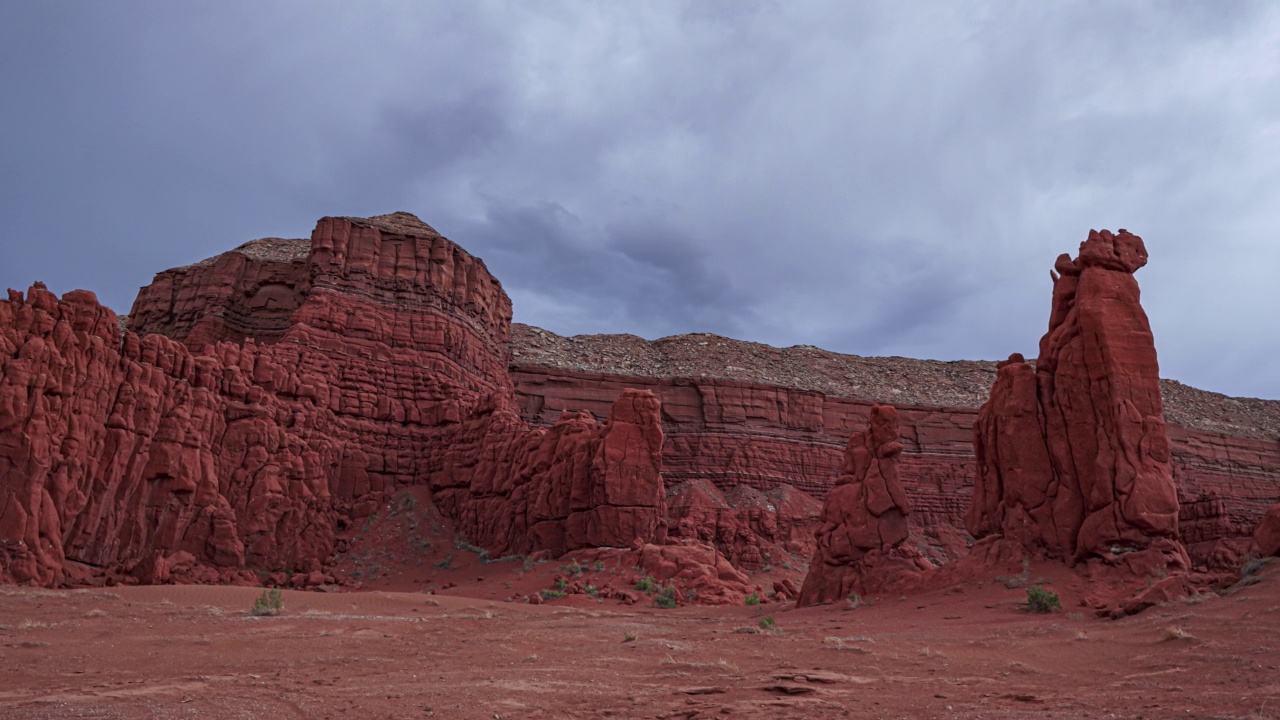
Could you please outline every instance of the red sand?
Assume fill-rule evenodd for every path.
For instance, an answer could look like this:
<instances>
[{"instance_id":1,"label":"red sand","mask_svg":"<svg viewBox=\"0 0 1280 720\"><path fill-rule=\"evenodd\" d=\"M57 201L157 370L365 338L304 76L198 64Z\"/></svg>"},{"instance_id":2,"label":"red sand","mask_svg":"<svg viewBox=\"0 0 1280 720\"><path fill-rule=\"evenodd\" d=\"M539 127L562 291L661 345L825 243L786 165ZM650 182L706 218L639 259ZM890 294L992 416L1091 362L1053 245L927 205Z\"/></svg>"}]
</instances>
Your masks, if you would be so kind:
<instances>
[{"instance_id":1,"label":"red sand","mask_svg":"<svg viewBox=\"0 0 1280 720\"><path fill-rule=\"evenodd\" d=\"M1031 565L1028 576L1060 591L1065 609L1037 616L1020 608L1026 591L996 580L919 596L879 598L857 609L829 606L795 610L789 605L665 610L571 597L538 606L482 598L401 592L332 593L285 591L283 615L254 618L247 613L260 589L210 586L153 586L62 591L0 586L0 718L259 718L428 717L477 718L647 717L652 718L775 717L798 718L877 717L1253 718L1280 715L1280 682L1275 680L1280 631L1280 564L1270 564L1253 576L1257 583L1200 603L1177 603L1114 622L1075 612L1086 588L1058 565ZM456 569L455 573L487 572L487 577L451 592L549 583L555 563L544 563L526 575L518 562ZM766 616L775 619L777 633L752 632Z\"/></svg>"}]
</instances>

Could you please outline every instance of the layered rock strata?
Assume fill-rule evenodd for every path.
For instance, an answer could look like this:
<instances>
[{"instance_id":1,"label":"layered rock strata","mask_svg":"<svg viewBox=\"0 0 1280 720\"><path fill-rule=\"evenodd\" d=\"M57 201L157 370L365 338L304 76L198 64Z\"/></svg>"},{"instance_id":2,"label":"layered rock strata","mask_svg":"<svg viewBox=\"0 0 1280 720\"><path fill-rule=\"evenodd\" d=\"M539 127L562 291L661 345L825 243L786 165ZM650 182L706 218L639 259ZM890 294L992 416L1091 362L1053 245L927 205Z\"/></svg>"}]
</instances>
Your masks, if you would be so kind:
<instances>
[{"instance_id":1,"label":"layered rock strata","mask_svg":"<svg viewBox=\"0 0 1280 720\"><path fill-rule=\"evenodd\" d=\"M946 362L848 356L804 346L777 348L704 334L674 336L651 342L630 335L563 336L516 323L512 329L512 370L523 418L535 425L549 425L566 409L588 409L598 418L606 418L611 400L624 387L650 388L663 402L664 474L671 492L688 488L716 503L712 486L722 495L744 486L766 493L787 486L805 494L817 508L839 473L846 438L866 425L873 401L890 402L900 410L904 451L898 466L902 484L915 509L916 526L936 563L954 557L968 537L963 518L972 498L975 467L972 426L997 377L996 363ZM1221 396L1164 379L1160 384L1179 506L1179 533L1198 563L1225 566L1241 554L1259 520L1280 493L1280 402ZM765 562L776 562L782 548L760 532L745 541L734 519L718 546L737 561L760 553ZM675 517L685 500L671 498L672 533L680 533ZM803 558L813 554L810 547L792 551ZM713 513L720 517L737 512L729 508ZM781 516L776 522L784 527L793 520Z\"/></svg>"},{"instance_id":2,"label":"layered rock strata","mask_svg":"<svg viewBox=\"0 0 1280 720\"><path fill-rule=\"evenodd\" d=\"M332 553L341 529L375 511L397 487L427 483L438 489L464 535L493 543L493 550L525 550L658 539L664 493L657 465L662 439L657 401L642 393L628 395L607 427L569 418L559 430L530 430L514 412L514 390L507 370L511 302L481 262L411 215L397 214L372 218L322 218L304 256L297 241L256 241L203 263L162 273L138 297L123 336L116 316L87 292L70 292L61 301L39 284L0 303L0 580L55 584L98 572L150 581L179 567L195 581L252 581L252 570L313 572Z\"/></svg>"},{"instance_id":3,"label":"layered rock strata","mask_svg":"<svg viewBox=\"0 0 1280 720\"><path fill-rule=\"evenodd\" d=\"M999 365L998 378L974 425L978 476L966 525L975 538L999 533L1047 556L1076 561L1177 543L1179 506L1162 406L1154 343L1133 273L1147 262L1147 253L1140 237L1124 232L1091 232L1075 261L1065 254L1057 260L1049 330L1041 341L1040 356L1034 369L1017 354Z\"/></svg>"}]
</instances>

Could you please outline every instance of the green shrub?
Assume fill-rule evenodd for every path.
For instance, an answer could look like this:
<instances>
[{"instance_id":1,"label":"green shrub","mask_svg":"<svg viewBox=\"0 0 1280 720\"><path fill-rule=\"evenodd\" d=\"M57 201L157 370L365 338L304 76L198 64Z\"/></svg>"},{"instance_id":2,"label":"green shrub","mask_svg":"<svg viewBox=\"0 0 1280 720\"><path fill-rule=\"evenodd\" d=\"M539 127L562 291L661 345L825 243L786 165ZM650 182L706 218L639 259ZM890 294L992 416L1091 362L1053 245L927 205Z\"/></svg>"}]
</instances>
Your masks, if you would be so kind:
<instances>
[{"instance_id":1,"label":"green shrub","mask_svg":"<svg viewBox=\"0 0 1280 720\"><path fill-rule=\"evenodd\" d=\"M635 641L637 636L634 633L628 632L624 634L623 642L626 643Z\"/></svg>"},{"instance_id":2,"label":"green shrub","mask_svg":"<svg viewBox=\"0 0 1280 720\"><path fill-rule=\"evenodd\" d=\"M660 608L673 608L677 606L676 591L675 587L668 587L661 590L655 598L655 605Z\"/></svg>"},{"instance_id":3,"label":"green shrub","mask_svg":"<svg viewBox=\"0 0 1280 720\"><path fill-rule=\"evenodd\" d=\"M562 598L566 596L566 593L562 591L553 589L545 589L540 592L542 598L547 601Z\"/></svg>"},{"instance_id":4,"label":"green shrub","mask_svg":"<svg viewBox=\"0 0 1280 720\"><path fill-rule=\"evenodd\" d=\"M635 589L643 592L650 593L657 589L657 586L652 577L646 575L639 580L635 585Z\"/></svg>"},{"instance_id":5,"label":"green shrub","mask_svg":"<svg viewBox=\"0 0 1280 720\"><path fill-rule=\"evenodd\" d=\"M558 591L562 592L567 590L568 586L568 581L562 578L555 580L554 584L554 588Z\"/></svg>"},{"instance_id":6,"label":"green shrub","mask_svg":"<svg viewBox=\"0 0 1280 720\"><path fill-rule=\"evenodd\" d=\"M758 622L759 629L767 631L771 631L776 629L776 622L772 616L766 616Z\"/></svg>"},{"instance_id":7,"label":"green shrub","mask_svg":"<svg viewBox=\"0 0 1280 720\"><path fill-rule=\"evenodd\" d=\"M1061 608L1061 604L1059 596L1055 593L1040 587L1031 587L1026 590L1028 610L1037 613L1050 613L1056 608Z\"/></svg>"},{"instance_id":8,"label":"green shrub","mask_svg":"<svg viewBox=\"0 0 1280 720\"><path fill-rule=\"evenodd\" d=\"M283 611L283 602L281 590L276 589L264 590L261 596L256 599L250 613L256 616L272 616L281 614Z\"/></svg>"},{"instance_id":9,"label":"green shrub","mask_svg":"<svg viewBox=\"0 0 1280 720\"><path fill-rule=\"evenodd\" d=\"M744 601L745 605L750 606L755 606L760 605L762 601L758 593L753 592L747 596Z\"/></svg>"}]
</instances>

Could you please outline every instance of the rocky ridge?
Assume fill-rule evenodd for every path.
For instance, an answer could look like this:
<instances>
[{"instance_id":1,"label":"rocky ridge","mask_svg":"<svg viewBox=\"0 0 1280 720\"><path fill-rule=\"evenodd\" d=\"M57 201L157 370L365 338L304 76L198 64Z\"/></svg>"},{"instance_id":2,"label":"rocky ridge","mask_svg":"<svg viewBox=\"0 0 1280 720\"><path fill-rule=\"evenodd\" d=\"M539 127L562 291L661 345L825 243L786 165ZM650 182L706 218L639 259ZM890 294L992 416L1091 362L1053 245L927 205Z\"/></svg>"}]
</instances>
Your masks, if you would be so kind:
<instances>
[{"instance_id":1,"label":"rocky ridge","mask_svg":"<svg viewBox=\"0 0 1280 720\"><path fill-rule=\"evenodd\" d=\"M514 364L521 367L547 367L584 373L671 379L718 379L818 392L831 396L907 405L976 409L986 401L997 372L996 361L945 361L890 357L868 357L834 352L806 345L781 348L704 333L674 335L650 341L634 335L610 334L563 336L532 326L513 322L511 351ZM1280 439L1280 400L1233 397L1188 386L1175 380L1160 380L1166 420L1183 428L1265 440Z\"/></svg>"}]
</instances>

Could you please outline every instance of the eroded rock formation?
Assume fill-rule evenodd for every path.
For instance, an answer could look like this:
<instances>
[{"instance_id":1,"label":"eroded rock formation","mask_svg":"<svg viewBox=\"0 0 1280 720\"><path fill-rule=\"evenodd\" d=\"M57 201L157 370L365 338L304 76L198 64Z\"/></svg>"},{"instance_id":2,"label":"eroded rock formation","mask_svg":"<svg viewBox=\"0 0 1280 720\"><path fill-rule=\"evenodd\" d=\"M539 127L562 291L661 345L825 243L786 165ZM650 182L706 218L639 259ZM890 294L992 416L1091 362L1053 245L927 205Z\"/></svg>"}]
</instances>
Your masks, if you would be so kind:
<instances>
[{"instance_id":1,"label":"eroded rock formation","mask_svg":"<svg viewBox=\"0 0 1280 720\"><path fill-rule=\"evenodd\" d=\"M681 335L650 342L628 335L561 337L541 329L514 324L512 372L523 418L536 426L550 426L565 409L588 409L600 420L624 387L648 388L662 399L664 435L663 461L673 536L690 537L690 524L743 567L753 568L757 552L761 563L778 565L788 551L800 561L811 556L816 517L752 515L760 521L741 522L734 493L745 487L768 495L786 487L804 494L806 506L817 509L840 471L846 438L866 426L873 399L893 403L900 413L904 451L899 460L899 476L913 506L914 530L922 535L920 546L936 565L954 559L971 541L963 519L974 494L973 424L997 377L996 364L847 356L804 346L780 349L711 335ZM1179 533L1197 563L1226 569L1246 551L1256 525L1275 498L1280 475L1280 402L1226 397L1161 380L1171 452L1171 467L1179 495ZM786 528L808 521L809 546L799 549L792 543L806 533L786 530L778 537L752 529L757 526ZM691 514L707 520L684 522Z\"/></svg>"},{"instance_id":2,"label":"eroded rock formation","mask_svg":"<svg viewBox=\"0 0 1280 720\"><path fill-rule=\"evenodd\" d=\"M140 294L123 337L116 316L85 291L58 299L39 284L0 303L0 580L54 584L96 573L152 581L178 573L199 581L251 581L255 570L315 572L335 548L337 531L381 506L396 488L425 483L438 490L462 533L503 551L658 540L664 493L659 468L662 439L657 400L643 392L624 395L607 426L579 417L549 431L530 430L517 416L507 367L511 302L481 262L412 216L400 213L372 218L323 218L304 251L299 241L256 241L203 263L162 273Z\"/></svg>"},{"instance_id":3,"label":"eroded rock formation","mask_svg":"<svg viewBox=\"0 0 1280 720\"><path fill-rule=\"evenodd\" d=\"M914 549L906 546L910 531L907 519L912 509L898 477L898 462L904 447L899 440L899 418L896 409L887 405L876 405L872 408L869 428L850 437L841 474L826 498L816 536L816 549L797 601L800 606L827 603L846 598L852 593L879 591L913 577L929 567Z\"/></svg>"},{"instance_id":4,"label":"eroded rock formation","mask_svg":"<svg viewBox=\"0 0 1280 720\"><path fill-rule=\"evenodd\" d=\"M974 426L978 476L966 525L975 538L999 533L1039 553L1076 562L1088 557L1110 557L1155 546L1168 551L1174 565L1187 563L1177 543L1179 504L1171 466L1170 446L1164 422L1155 347L1133 273L1147 262L1147 253L1140 237L1125 232L1091 232L1075 260L1064 254L1057 260L1049 330L1041 341L1039 358L1034 369L1017 354L999 365L998 379Z\"/></svg>"}]
</instances>

